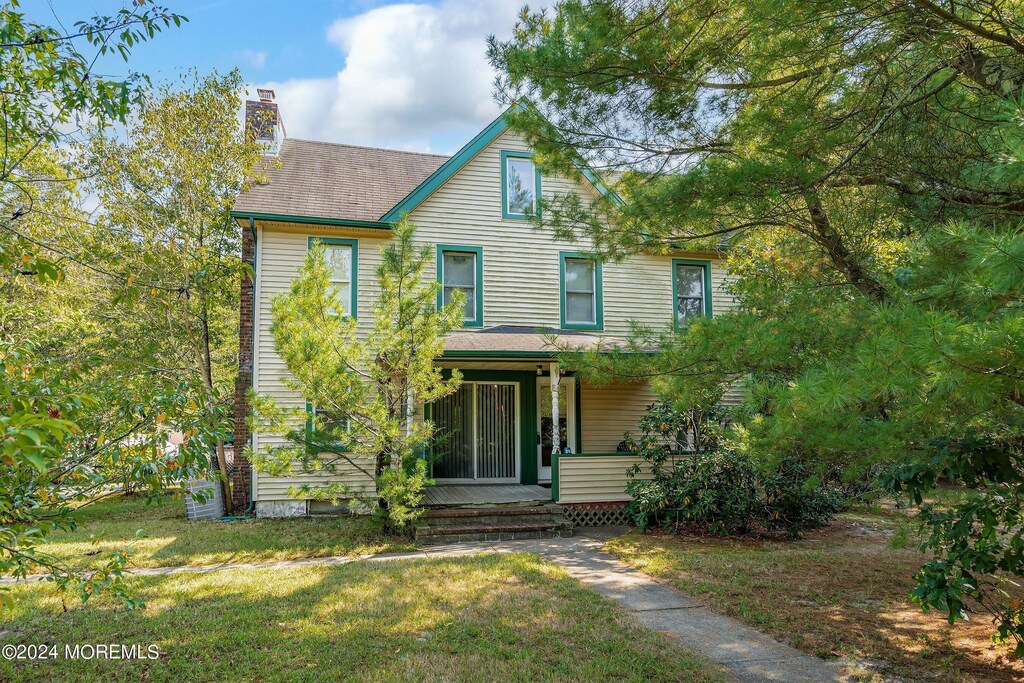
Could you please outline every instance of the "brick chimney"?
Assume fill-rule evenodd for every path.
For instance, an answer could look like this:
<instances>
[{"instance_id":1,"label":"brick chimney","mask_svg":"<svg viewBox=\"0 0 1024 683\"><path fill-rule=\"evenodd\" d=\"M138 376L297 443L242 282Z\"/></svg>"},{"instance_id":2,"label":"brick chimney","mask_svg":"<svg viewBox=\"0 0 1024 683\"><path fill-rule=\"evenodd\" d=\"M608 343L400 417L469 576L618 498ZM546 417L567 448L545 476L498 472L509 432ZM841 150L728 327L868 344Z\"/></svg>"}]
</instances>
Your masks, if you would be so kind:
<instances>
[{"instance_id":1,"label":"brick chimney","mask_svg":"<svg viewBox=\"0 0 1024 683\"><path fill-rule=\"evenodd\" d=\"M239 346L238 353L239 369L235 385L234 408L234 447L231 451L231 496L233 509L242 512L251 501L253 493L250 489L251 465L244 450L250 445L251 434L246 421L249 411L247 393L252 386L253 375L254 283L251 273L245 273L240 284ZM266 148L268 154L277 154L285 133L273 90L259 88L258 93L259 101L247 100L245 104L245 124L247 133ZM242 260L255 272L255 238L252 221L241 229Z\"/></svg>"},{"instance_id":2,"label":"brick chimney","mask_svg":"<svg viewBox=\"0 0 1024 683\"><path fill-rule=\"evenodd\" d=\"M246 456L245 450L250 444L251 433L247 423L249 408L247 393L252 386L253 375L254 291L254 281L250 272L242 275L240 286L239 333L238 373L236 377L233 414L234 420L234 434L230 477L232 506L235 511L243 511L252 500L251 481L251 464ZM242 259L255 271L255 237L249 225L242 227L241 239Z\"/></svg>"},{"instance_id":3,"label":"brick chimney","mask_svg":"<svg viewBox=\"0 0 1024 683\"><path fill-rule=\"evenodd\" d=\"M268 89L258 88L257 92L259 97L259 101L247 100L245 104L245 123L247 132L252 135L256 141L265 145L270 153L276 154L280 145L281 140L284 136L284 128L275 98L275 91Z\"/></svg>"}]
</instances>

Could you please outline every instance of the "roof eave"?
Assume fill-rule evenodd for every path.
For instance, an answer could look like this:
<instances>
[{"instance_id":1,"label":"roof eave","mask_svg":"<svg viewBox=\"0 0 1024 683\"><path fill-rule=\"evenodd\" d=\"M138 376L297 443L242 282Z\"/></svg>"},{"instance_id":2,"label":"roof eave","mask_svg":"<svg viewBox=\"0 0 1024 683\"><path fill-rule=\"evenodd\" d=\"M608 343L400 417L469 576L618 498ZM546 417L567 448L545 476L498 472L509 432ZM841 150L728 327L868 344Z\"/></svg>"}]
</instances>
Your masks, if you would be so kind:
<instances>
[{"instance_id":1,"label":"roof eave","mask_svg":"<svg viewBox=\"0 0 1024 683\"><path fill-rule=\"evenodd\" d=\"M493 121L410 193L382 216L380 220L393 223L412 211L428 197L461 169L480 152L502 134L509 127L505 116L510 112L528 105L521 103L516 103L504 111ZM587 181L591 183L600 194L609 197L615 202L621 204L625 203L615 192L602 183L595 172L581 159L576 159L576 166Z\"/></svg>"},{"instance_id":2,"label":"roof eave","mask_svg":"<svg viewBox=\"0 0 1024 683\"><path fill-rule=\"evenodd\" d=\"M229 213L233 219L248 219L264 221L303 224L325 225L330 226L388 230L393 229L393 222L380 220L373 221L367 220L344 219L298 215L281 214L233 210Z\"/></svg>"}]
</instances>

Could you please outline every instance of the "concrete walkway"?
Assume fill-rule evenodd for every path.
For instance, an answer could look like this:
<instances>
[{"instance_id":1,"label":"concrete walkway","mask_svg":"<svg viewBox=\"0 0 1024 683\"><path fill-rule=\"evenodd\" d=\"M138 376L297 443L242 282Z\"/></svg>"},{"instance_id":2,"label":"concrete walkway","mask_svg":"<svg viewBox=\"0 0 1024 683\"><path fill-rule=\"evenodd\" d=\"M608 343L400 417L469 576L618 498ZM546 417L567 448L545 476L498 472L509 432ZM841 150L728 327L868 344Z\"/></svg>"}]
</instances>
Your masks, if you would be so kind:
<instances>
[{"instance_id":1,"label":"concrete walkway","mask_svg":"<svg viewBox=\"0 0 1024 683\"><path fill-rule=\"evenodd\" d=\"M359 561L372 562L454 557L494 553L523 552L539 554L562 567L573 577L630 611L640 624L673 637L686 647L702 654L719 665L738 682L745 683L781 682L792 683L847 683L856 679L844 674L840 664L826 662L799 652L738 621L719 615L669 585L661 583L618 561L602 549L604 543L628 530L624 528L577 529L575 537L548 539L456 544L427 547L417 551L356 557L336 556L290 560L133 569L131 574L149 576L245 569L282 569L318 565L337 566ZM13 582L2 579L0 585Z\"/></svg>"},{"instance_id":2,"label":"concrete walkway","mask_svg":"<svg viewBox=\"0 0 1024 683\"><path fill-rule=\"evenodd\" d=\"M682 645L707 657L718 664L737 681L748 683L775 681L791 683L846 682L856 679L843 673L843 667L801 653L740 622L717 614L667 584L661 583L623 564L601 549L604 543L626 529L578 529L575 538L501 543L493 547L498 552L536 552L564 568L573 577L629 610L641 625L675 637Z\"/></svg>"}]
</instances>

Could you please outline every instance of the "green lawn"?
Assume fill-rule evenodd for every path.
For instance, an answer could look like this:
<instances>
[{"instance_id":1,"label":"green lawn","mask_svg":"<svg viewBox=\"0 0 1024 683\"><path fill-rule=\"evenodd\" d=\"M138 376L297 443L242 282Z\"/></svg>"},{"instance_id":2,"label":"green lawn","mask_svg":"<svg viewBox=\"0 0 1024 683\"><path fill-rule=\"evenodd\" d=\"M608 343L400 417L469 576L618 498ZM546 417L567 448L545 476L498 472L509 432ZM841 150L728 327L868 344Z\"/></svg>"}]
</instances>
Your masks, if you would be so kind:
<instances>
[{"instance_id":1,"label":"green lawn","mask_svg":"<svg viewBox=\"0 0 1024 683\"><path fill-rule=\"evenodd\" d=\"M358 555L411 548L409 539L383 535L368 518L347 516L278 520L251 520L228 522L190 522L186 519L184 501L179 497L167 497L148 505L141 499L133 497L114 497L80 509L75 513L80 525L75 531L54 533L41 549L82 567L98 564L106 551L129 544L133 547L132 566L144 567L286 559L335 555ZM141 529L142 537L137 539L136 535Z\"/></svg>"},{"instance_id":2,"label":"green lawn","mask_svg":"<svg viewBox=\"0 0 1024 683\"><path fill-rule=\"evenodd\" d=\"M969 682L1024 680L1024 662L1009 660L1008 648L988 641L994 625L983 614L951 628L939 614L924 615L908 598L913 575L925 557L916 551L915 527L902 513L877 509L843 516L831 527L813 532L801 541L727 539L632 533L611 542L607 548L626 562L653 575L667 580L684 592L702 598L710 606L772 634L802 650L817 656L851 658L884 662L880 676L893 675L907 681Z\"/></svg>"},{"instance_id":3,"label":"green lawn","mask_svg":"<svg viewBox=\"0 0 1024 683\"><path fill-rule=\"evenodd\" d=\"M109 643L158 645L162 654L158 660L13 662L0 659L0 680L218 681L222 680L491 681L722 681L716 668L677 646L664 635L638 627L622 610L569 577L563 570L532 555L514 554L277 570L244 570L156 577L133 577L130 582L147 604L145 610L129 611L102 596L86 605L70 604L66 613L43 585L19 586L14 609L0 614L0 643Z\"/></svg>"}]
</instances>

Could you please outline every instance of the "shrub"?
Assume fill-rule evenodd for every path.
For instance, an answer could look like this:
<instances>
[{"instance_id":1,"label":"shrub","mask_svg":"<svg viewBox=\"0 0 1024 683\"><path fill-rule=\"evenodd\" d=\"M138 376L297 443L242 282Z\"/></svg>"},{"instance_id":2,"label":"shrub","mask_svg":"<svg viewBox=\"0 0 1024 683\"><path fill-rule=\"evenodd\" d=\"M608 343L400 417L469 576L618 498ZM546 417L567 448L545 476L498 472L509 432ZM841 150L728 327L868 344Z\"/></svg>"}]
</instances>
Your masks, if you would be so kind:
<instances>
[{"instance_id":1,"label":"shrub","mask_svg":"<svg viewBox=\"0 0 1024 683\"><path fill-rule=\"evenodd\" d=\"M838 487L825 484L797 456L784 458L770 468L760 471L750 457L731 448L723 437L722 411L678 411L656 402L640 422L641 434L637 441L626 435L625 446L645 459L646 465L636 465L627 473L631 478L626 491L633 497L626 510L641 531L653 524L687 524L715 534L747 533L753 525L784 532L791 538L800 537L806 530L826 525L845 504L845 497ZM692 452L678 454L679 435L690 428ZM645 470L651 473L652 479L637 479L636 475Z\"/></svg>"},{"instance_id":2,"label":"shrub","mask_svg":"<svg viewBox=\"0 0 1024 683\"><path fill-rule=\"evenodd\" d=\"M799 537L807 530L827 525L845 505L845 497L839 489L822 481L811 473L805 463L794 457L786 457L770 471L762 475L760 483L763 493L761 516L764 525L770 530L783 530L791 538Z\"/></svg>"},{"instance_id":3,"label":"shrub","mask_svg":"<svg viewBox=\"0 0 1024 683\"><path fill-rule=\"evenodd\" d=\"M675 463L674 467L666 469L662 484L666 494L662 502L668 514L662 515L664 522L692 524L706 529L715 534L746 533L757 515L758 502L756 470L748 459L724 448L713 451L704 451L684 456Z\"/></svg>"}]
</instances>

